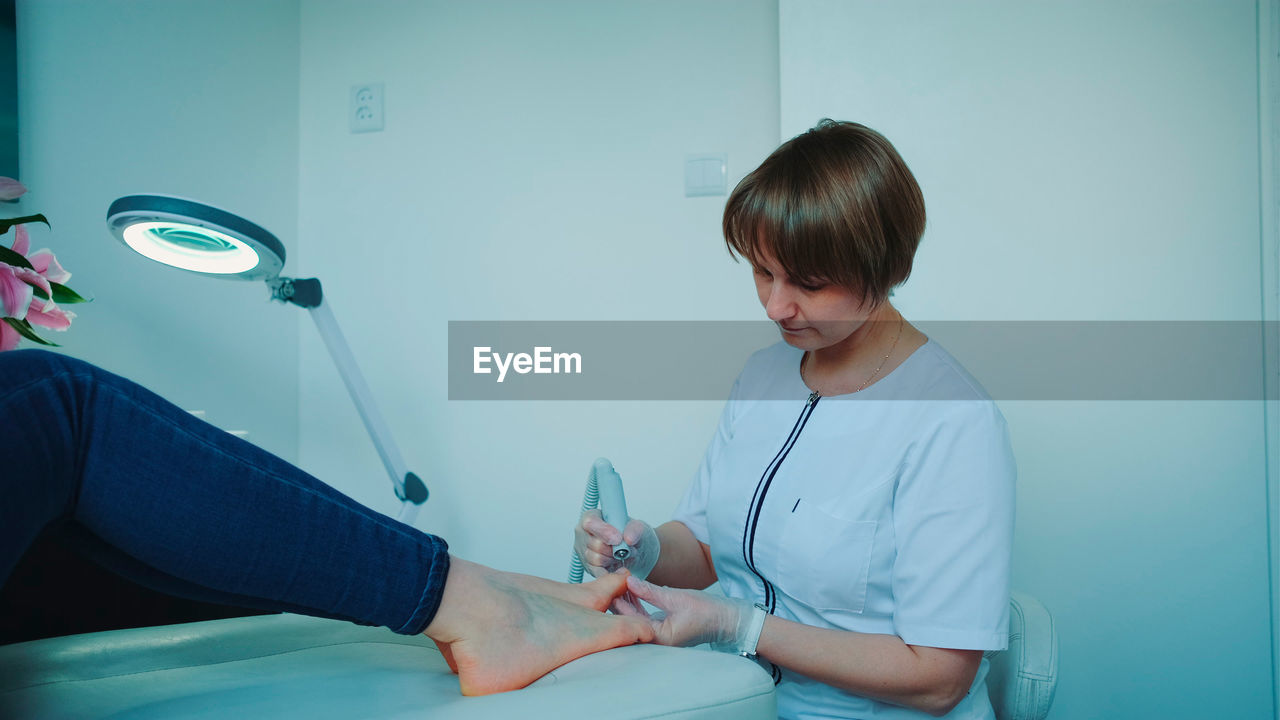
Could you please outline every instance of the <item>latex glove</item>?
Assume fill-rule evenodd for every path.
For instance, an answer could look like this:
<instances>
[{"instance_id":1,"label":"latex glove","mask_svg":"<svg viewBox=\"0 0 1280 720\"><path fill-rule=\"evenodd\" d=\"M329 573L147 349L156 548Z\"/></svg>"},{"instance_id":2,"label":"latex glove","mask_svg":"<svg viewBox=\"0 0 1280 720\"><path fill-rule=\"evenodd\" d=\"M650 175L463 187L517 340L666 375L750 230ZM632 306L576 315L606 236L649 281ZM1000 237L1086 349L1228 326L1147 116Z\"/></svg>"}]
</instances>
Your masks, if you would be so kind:
<instances>
[{"instance_id":1,"label":"latex glove","mask_svg":"<svg viewBox=\"0 0 1280 720\"><path fill-rule=\"evenodd\" d=\"M585 511L575 529L574 549L588 572L595 578L625 568L634 576L642 579L646 577L656 564L660 553L660 544L654 528L641 520L630 519L622 533L604 521L599 509ZM621 562L612 556L613 547L624 542L632 548L632 554Z\"/></svg>"},{"instance_id":2,"label":"latex glove","mask_svg":"<svg viewBox=\"0 0 1280 720\"><path fill-rule=\"evenodd\" d=\"M701 591L663 587L632 577L628 581L628 588L633 596L659 608L664 612L650 616L658 644L686 647L710 642L713 649L728 652L754 651L762 627L765 612L746 600L728 598Z\"/></svg>"}]
</instances>

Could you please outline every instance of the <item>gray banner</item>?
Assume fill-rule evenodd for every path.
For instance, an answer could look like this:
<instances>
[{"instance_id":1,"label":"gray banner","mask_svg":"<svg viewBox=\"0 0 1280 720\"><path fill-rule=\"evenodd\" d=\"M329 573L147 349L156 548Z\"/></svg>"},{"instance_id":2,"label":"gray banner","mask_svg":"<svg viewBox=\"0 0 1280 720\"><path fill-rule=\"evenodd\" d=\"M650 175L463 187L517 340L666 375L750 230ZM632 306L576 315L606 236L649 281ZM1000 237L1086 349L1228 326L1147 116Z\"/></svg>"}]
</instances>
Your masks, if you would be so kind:
<instances>
[{"instance_id":1,"label":"gray banner","mask_svg":"<svg viewBox=\"0 0 1280 720\"><path fill-rule=\"evenodd\" d=\"M913 322L915 326L952 353L996 400L1277 400L1280 394L1275 372L1280 349L1280 323L1251 321L1062 322ZM724 400L749 354L780 340L779 331L772 323L761 321L450 321L448 329L449 400ZM918 397L906 399L939 400L923 388ZM1270 362L1271 383L1267 383L1264 362Z\"/></svg>"}]
</instances>

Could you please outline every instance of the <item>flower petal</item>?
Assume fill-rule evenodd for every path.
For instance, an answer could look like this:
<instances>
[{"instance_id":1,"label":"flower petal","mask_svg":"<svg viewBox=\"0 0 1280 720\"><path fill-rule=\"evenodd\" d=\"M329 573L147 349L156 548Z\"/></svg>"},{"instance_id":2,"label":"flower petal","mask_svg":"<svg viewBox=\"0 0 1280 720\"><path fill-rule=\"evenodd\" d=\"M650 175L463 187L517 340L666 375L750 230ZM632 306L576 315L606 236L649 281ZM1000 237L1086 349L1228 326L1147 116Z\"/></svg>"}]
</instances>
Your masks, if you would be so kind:
<instances>
[{"instance_id":1,"label":"flower petal","mask_svg":"<svg viewBox=\"0 0 1280 720\"><path fill-rule=\"evenodd\" d=\"M18 225L14 227L15 233L15 239L11 249L25 257L29 249L29 239L28 232L23 225Z\"/></svg>"},{"instance_id":2,"label":"flower petal","mask_svg":"<svg viewBox=\"0 0 1280 720\"><path fill-rule=\"evenodd\" d=\"M20 182L12 178L0 176L0 200L13 200L18 198L28 191Z\"/></svg>"},{"instance_id":3,"label":"flower petal","mask_svg":"<svg viewBox=\"0 0 1280 720\"><path fill-rule=\"evenodd\" d=\"M39 273L32 269L24 268L12 268L14 275L19 279L31 286L42 290L52 300L52 289L49 281Z\"/></svg>"},{"instance_id":4,"label":"flower petal","mask_svg":"<svg viewBox=\"0 0 1280 720\"><path fill-rule=\"evenodd\" d=\"M18 274L18 270L26 270L25 268L19 269L0 262L0 314L6 317L13 317L19 319L25 318L33 298L32 286L23 280Z\"/></svg>"},{"instance_id":5,"label":"flower petal","mask_svg":"<svg viewBox=\"0 0 1280 720\"><path fill-rule=\"evenodd\" d=\"M0 321L0 351L14 350L17 347L22 338L20 334L5 322Z\"/></svg>"},{"instance_id":6,"label":"flower petal","mask_svg":"<svg viewBox=\"0 0 1280 720\"><path fill-rule=\"evenodd\" d=\"M32 325L57 330L66 330L75 316L74 313L57 308L55 304L47 301L42 309L37 309L34 304L28 313L26 319Z\"/></svg>"},{"instance_id":7,"label":"flower petal","mask_svg":"<svg viewBox=\"0 0 1280 720\"><path fill-rule=\"evenodd\" d=\"M72 276L58 262L53 253L47 249L41 249L27 257L35 270L49 281L64 284Z\"/></svg>"}]
</instances>

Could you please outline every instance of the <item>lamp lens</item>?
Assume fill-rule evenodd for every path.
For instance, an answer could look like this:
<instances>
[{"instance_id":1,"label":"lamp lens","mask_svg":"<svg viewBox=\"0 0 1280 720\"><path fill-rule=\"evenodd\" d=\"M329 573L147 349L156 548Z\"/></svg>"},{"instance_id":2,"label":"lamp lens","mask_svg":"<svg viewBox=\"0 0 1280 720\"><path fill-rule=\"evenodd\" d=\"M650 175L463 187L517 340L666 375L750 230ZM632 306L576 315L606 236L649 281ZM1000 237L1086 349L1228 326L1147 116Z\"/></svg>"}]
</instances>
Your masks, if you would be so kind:
<instances>
[{"instance_id":1,"label":"lamp lens","mask_svg":"<svg viewBox=\"0 0 1280 720\"><path fill-rule=\"evenodd\" d=\"M227 252L235 250L235 245L223 237L206 230L187 227L160 227L147 231L153 236L153 240L158 243L171 245L178 249L193 251L216 252Z\"/></svg>"},{"instance_id":2,"label":"lamp lens","mask_svg":"<svg viewBox=\"0 0 1280 720\"><path fill-rule=\"evenodd\" d=\"M259 264L259 254L244 241L219 231L191 224L167 221L136 222L124 229L123 236L126 243L137 252L159 262L184 269L211 274L237 274L251 270Z\"/></svg>"}]
</instances>

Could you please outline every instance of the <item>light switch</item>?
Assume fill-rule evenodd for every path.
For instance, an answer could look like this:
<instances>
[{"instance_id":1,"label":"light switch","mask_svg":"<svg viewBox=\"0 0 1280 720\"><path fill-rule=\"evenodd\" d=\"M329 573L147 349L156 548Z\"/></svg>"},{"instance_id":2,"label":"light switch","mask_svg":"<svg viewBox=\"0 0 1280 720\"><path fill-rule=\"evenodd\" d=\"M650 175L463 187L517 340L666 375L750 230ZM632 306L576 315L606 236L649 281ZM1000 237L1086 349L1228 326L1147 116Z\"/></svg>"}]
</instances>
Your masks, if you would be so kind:
<instances>
[{"instance_id":1,"label":"light switch","mask_svg":"<svg viewBox=\"0 0 1280 720\"><path fill-rule=\"evenodd\" d=\"M726 195L727 185L727 153L687 154L685 161L685 197L714 196Z\"/></svg>"}]
</instances>

